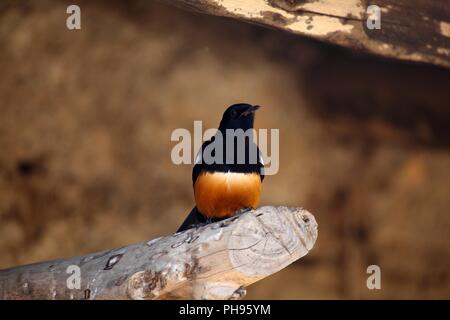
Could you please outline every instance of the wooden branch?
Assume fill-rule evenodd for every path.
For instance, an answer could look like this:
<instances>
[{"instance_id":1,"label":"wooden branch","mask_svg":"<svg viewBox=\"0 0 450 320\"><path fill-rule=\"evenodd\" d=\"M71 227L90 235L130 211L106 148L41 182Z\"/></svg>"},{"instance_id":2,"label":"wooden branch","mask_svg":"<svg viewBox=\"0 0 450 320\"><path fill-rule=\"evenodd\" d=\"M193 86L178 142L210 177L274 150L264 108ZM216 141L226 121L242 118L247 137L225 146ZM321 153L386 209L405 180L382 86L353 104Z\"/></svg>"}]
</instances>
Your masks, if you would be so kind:
<instances>
[{"instance_id":1,"label":"wooden branch","mask_svg":"<svg viewBox=\"0 0 450 320\"><path fill-rule=\"evenodd\" d=\"M450 67L450 2L438 0L244 0L161 0L161 1L194 11L214 15L227 17L280 29L296 34L313 38L358 50L362 50L382 56L406 60L430 63L443 66ZM377 5L381 10L381 29L368 30L367 23L370 14L366 9L371 5Z\"/></svg>"},{"instance_id":2,"label":"wooden branch","mask_svg":"<svg viewBox=\"0 0 450 320\"><path fill-rule=\"evenodd\" d=\"M317 236L317 224L312 214L300 208L274 207L262 207L257 209L223 221L145 242L124 247L83 256L22 266L0 271L0 299L239 299L245 295L245 287L280 270L308 253L315 243ZM79 271L80 287L76 288L77 269Z\"/></svg>"}]
</instances>

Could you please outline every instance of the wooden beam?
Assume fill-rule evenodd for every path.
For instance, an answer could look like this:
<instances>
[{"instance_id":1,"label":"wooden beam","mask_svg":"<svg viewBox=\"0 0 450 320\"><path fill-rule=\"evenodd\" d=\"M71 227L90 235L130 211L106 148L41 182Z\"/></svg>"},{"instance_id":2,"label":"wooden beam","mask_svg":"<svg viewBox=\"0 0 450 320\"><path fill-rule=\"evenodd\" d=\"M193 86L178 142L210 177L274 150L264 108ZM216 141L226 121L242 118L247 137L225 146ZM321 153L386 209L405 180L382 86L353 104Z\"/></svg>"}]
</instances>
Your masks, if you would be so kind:
<instances>
[{"instance_id":1,"label":"wooden beam","mask_svg":"<svg viewBox=\"0 0 450 320\"><path fill-rule=\"evenodd\" d=\"M305 255L312 249L317 237L317 224L312 214L300 208L274 207L262 207L229 219L149 241L83 256L16 267L0 271L0 299L239 299L245 295L245 287L278 271ZM80 279L78 289L76 278Z\"/></svg>"},{"instance_id":2,"label":"wooden beam","mask_svg":"<svg viewBox=\"0 0 450 320\"><path fill-rule=\"evenodd\" d=\"M160 0L186 9L208 14L227 17L276 28L296 34L313 38L353 49L367 52L386 57L412 61L429 63L446 67L450 67L450 2L438 0L174 0ZM374 17L367 10L370 5L377 5L381 11L381 29L368 29L367 24L368 17Z\"/></svg>"}]
</instances>

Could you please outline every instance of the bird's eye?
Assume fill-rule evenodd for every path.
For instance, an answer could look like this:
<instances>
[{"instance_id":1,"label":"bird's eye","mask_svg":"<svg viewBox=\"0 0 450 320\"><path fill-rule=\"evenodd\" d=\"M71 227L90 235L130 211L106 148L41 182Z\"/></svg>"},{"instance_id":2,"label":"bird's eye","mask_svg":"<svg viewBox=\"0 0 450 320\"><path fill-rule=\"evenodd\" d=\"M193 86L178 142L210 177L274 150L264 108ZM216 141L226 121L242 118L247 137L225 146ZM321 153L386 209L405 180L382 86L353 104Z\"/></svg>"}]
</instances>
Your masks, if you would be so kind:
<instances>
[{"instance_id":1,"label":"bird's eye","mask_svg":"<svg viewBox=\"0 0 450 320\"><path fill-rule=\"evenodd\" d=\"M231 111L231 115L234 119L236 117L237 113L237 111L235 110L233 110Z\"/></svg>"}]
</instances>

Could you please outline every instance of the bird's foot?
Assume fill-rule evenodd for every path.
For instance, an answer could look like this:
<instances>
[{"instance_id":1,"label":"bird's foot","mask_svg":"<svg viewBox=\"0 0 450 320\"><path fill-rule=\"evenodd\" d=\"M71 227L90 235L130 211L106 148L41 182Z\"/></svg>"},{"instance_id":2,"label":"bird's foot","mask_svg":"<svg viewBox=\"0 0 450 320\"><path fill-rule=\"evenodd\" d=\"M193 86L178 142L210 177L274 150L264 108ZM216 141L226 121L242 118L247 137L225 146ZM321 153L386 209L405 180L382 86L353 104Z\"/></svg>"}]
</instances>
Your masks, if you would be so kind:
<instances>
[{"instance_id":1,"label":"bird's foot","mask_svg":"<svg viewBox=\"0 0 450 320\"><path fill-rule=\"evenodd\" d=\"M197 229L205 226L214 222L216 222L211 218L205 218L207 219L203 222L200 222L190 225L189 229L190 228L195 228Z\"/></svg>"},{"instance_id":2,"label":"bird's foot","mask_svg":"<svg viewBox=\"0 0 450 320\"><path fill-rule=\"evenodd\" d=\"M191 225L191 228L195 228L196 229L206 226L209 222L201 222Z\"/></svg>"},{"instance_id":3,"label":"bird's foot","mask_svg":"<svg viewBox=\"0 0 450 320\"><path fill-rule=\"evenodd\" d=\"M248 212L252 210L252 208L248 207L244 208L242 208L236 211L235 215L242 215L244 213Z\"/></svg>"}]
</instances>

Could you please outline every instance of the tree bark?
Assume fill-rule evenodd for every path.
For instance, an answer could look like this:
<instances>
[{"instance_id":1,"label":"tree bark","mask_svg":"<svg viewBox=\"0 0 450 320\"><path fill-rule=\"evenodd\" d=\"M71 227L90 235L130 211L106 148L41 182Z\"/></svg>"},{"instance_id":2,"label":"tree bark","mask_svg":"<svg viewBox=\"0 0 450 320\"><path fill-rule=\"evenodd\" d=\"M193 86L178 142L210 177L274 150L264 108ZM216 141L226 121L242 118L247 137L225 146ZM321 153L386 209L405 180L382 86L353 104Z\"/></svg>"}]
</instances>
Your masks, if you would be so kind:
<instances>
[{"instance_id":1,"label":"tree bark","mask_svg":"<svg viewBox=\"0 0 450 320\"><path fill-rule=\"evenodd\" d=\"M16 267L0 271L0 299L239 299L245 295L245 287L280 270L308 253L315 243L317 236L317 224L312 214L300 208L274 207L262 207L229 219L149 241L83 256Z\"/></svg>"},{"instance_id":2,"label":"tree bark","mask_svg":"<svg viewBox=\"0 0 450 320\"><path fill-rule=\"evenodd\" d=\"M296 34L314 38L353 49L365 51L386 57L412 61L430 63L450 68L450 2L437 0L246 0L159 0L183 8L212 15L228 17L265 26L276 28ZM372 22L374 17L368 7L372 5L377 5L381 10L381 29L369 29L367 25L368 17Z\"/></svg>"}]
</instances>

